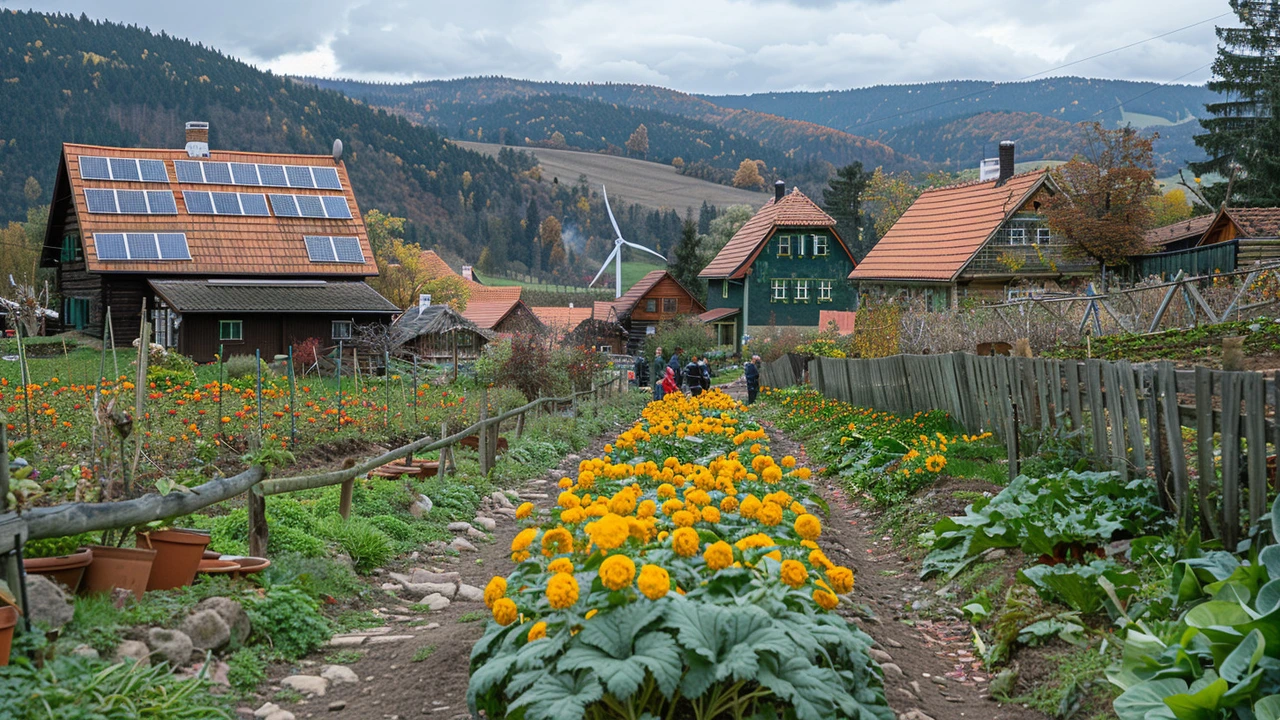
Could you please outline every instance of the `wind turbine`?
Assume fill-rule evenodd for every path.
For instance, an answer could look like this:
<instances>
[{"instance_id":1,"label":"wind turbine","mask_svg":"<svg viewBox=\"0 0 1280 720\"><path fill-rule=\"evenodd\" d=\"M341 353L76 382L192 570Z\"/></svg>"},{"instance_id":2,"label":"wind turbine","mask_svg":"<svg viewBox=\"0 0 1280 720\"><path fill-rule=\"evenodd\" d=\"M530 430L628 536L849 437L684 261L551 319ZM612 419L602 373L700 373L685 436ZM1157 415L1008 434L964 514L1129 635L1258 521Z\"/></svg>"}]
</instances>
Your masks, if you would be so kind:
<instances>
[{"instance_id":1,"label":"wind turbine","mask_svg":"<svg viewBox=\"0 0 1280 720\"><path fill-rule=\"evenodd\" d=\"M625 240L622 235L610 208L607 196L607 189L602 184L602 192L608 215L616 234L613 250L589 285L593 285L602 275L612 260L615 264L615 299L621 296L622 268L621 251L624 245L653 255L666 262L666 257L648 248Z\"/></svg>"}]
</instances>

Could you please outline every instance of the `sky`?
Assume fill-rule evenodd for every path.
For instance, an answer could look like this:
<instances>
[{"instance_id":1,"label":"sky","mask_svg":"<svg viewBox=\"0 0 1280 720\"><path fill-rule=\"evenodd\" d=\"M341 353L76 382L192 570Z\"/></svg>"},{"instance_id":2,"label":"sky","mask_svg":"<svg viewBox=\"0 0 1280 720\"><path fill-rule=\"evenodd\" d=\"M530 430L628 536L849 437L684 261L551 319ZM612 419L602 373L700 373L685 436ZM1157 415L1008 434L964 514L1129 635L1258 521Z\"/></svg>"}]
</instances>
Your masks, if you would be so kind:
<instances>
[{"instance_id":1,"label":"sky","mask_svg":"<svg viewBox=\"0 0 1280 720\"><path fill-rule=\"evenodd\" d=\"M1132 43L1137 45L1048 74L1199 84L1209 78L1216 47L1214 24L1230 24L1230 10L1226 0L566 0L521 1L209 0L197 3L186 0L28 0L29 7L140 25L213 46L257 66L280 73L399 82L494 74L536 80L649 83L702 94L732 94L790 90L829 90L874 85L962 79L1013 81ZM1142 41L1194 23L1202 24L1147 42Z\"/></svg>"}]
</instances>

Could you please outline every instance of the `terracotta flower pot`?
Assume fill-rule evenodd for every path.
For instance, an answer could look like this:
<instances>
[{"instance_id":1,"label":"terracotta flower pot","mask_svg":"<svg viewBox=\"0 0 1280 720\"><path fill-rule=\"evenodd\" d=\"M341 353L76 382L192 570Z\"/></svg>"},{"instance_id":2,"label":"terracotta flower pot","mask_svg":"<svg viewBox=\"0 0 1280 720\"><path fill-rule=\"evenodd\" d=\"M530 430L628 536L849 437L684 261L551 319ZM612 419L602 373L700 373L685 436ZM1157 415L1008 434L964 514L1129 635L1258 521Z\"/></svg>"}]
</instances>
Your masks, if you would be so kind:
<instances>
[{"instance_id":1,"label":"terracotta flower pot","mask_svg":"<svg viewBox=\"0 0 1280 720\"><path fill-rule=\"evenodd\" d=\"M233 578L238 578L263 571L271 565L270 560L265 558L246 556L221 556L221 560L231 561L235 562L239 566L237 570L233 572Z\"/></svg>"},{"instance_id":2,"label":"terracotta flower pot","mask_svg":"<svg viewBox=\"0 0 1280 720\"><path fill-rule=\"evenodd\" d=\"M141 598L145 590L157 552L153 550L140 548L119 548L94 544L91 548L93 556L92 561L86 570L81 590L85 594L100 592L107 592L118 587L131 591L137 598Z\"/></svg>"},{"instance_id":3,"label":"terracotta flower pot","mask_svg":"<svg viewBox=\"0 0 1280 720\"><path fill-rule=\"evenodd\" d=\"M5 605L0 608L0 666L5 666L9 664L14 629L19 616L18 612L13 606Z\"/></svg>"},{"instance_id":4,"label":"terracotta flower pot","mask_svg":"<svg viewBox=\"0 0 1280 720\"><path fill-rule=\"evenodd\" d=\"M190 585L193 581L205 548L211 540L210 534L180 529L170 529L161 531L137 532L136 537L136 547L155 550L156 554L146 586L146 590L166 590Z\"/></svg>"},{"instance_id":5,"label":"terracotta flower pot","mask_svg":"<svg viewBox=\"0 0 1280 720\"><path fill-rule=\"evenodd\" d=\"M239 571L240 567L239 563L235 561L225 560L206 560L200 560L198 568L199 572L203 574L220 574L233 573Z\"/></svg>"},{"instance_id":6,"label":"terracotta flower pot","mask_svg":"<svg viewBox=\"0 0 1280 720\"><path fill-rule=\"evenodd\" d=\"M44 575L65 587L67 591L73 594L78 590L86 570L93 558L93 554L90 548L82 548L74 553L55 557L35 558L24 558L24 568L26 573Z\"/></svg>"}]
</instances>

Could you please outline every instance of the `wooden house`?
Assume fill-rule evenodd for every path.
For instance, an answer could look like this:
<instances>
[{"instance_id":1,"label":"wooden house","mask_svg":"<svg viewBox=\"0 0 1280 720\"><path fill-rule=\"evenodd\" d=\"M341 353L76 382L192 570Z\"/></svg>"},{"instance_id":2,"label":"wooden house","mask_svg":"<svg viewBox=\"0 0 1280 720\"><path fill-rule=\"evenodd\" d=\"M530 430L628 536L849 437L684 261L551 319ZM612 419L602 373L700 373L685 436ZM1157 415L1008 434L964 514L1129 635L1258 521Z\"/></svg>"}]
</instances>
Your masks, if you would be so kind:
<instances>
[{"instance_id":1,"label":"wooden house","mask_svg":"<svg viewBox=\"0 0 1280 720\"><path fill-rule=\"evenodd\" d=\"M411 308L395 320L390 329L393 342L399 348L398 355L416 355L419 359L434 363L448 363L456 365L458 361L475 359L494 335L488 331L480 328L445 303L421 308Z\"/></svg>"},{"instance_id":2,"label":"wooden house","mask_svg":"<svg viewBox=\"0 0 1280 720\"><path fill-rule=\"evenodd\" d=\"M463 266L463 273L455 272L438 254L430 250L423 250L420 259L423 277L430 280L448 276L457 277L468 290L467 303L512 302L521 300L522 286L487 286L475 281L470 266Z\"/></svg>"},{"instance_id":3,"label":"wooden house","mask_svg":"<svg viewBox=\"0 0 1280 720\"><path fill-rule=\"evenodd\" d=\"M784 326L817 327L821 309L853 309L857 299L845 277L855 268L855 259L835 229L836 221L797 189L788 194L782 181L775 185L775 195L728 242L698 276L708 281L706 322L716 325L721 341L730 340L737 348L752 326Z\"/></svg>"},{"instance_id":4,"label":"wooden house","mask_svg":"<svg viewBox=\"0 0 1280 720\"><path fill-rule=\"evenodd\" d=\"M609 306L604 310L605 319L594 319L595 307L568 307L536 306L530 308L546 328L552 343L561 347L588 346L605 353L620 354L626 352L627 332L617 321L611 305L604 303Z\"/></svg>"},{"instance_id":5,"label":"wooden house","mask_svg":"<svg viewBox=\"0 0 1280 720\"><path fill-rule=\"evenodd\" d=\"M470 301L461 315L481 329L500 335L531 334L544 332L546 328L534 313L519 299L507 301L486 301L482 302Z\"/></svg>"},{"instance_id":6,"label":"wooden house","mask_svg":"<svg viewBox=\"0 0 1280 720\"><path fill-rule=\"evenodd\" d=\"M227 356L260 352L266 357L284 353L291 343L318 336L324 346L352 338L358 323L388 323L397 309L364 282L378 273L344 163L331 157L208 150L208 123L187 123L187 149L116 148L65 143L57 171L41 265L54 268L64 325L101 338L109 308L115 344L128 345L138 337L144 307L155 330L151 340L205 363L222 347Z\"/></svg>"},{"instance_id":7,"label":"wooden house","mask_svg":"<svg viewBox=\"0 0 1280 720\"><path fill-rule=\"evenodd\" d=\"M1148 230L1145 234L1146 245L1149 253L1173 252L1189 249L1198 246L1216 217L1212 214L1207 214L1186 219L1167 225Z\"/></svg>"},{"instance_id":8,"label":"wooden house","mask_svg":"<svg viewBox=\"0 0 1280 720\"><path fill-rule=\"evenodd\" d=\"M1001 142L997 177L925 190L849 275L862 294L922 296L930 309L947 309L965 297L1005 298L1012 293L1054 288L1068 278L1091 275L1098 269L1092 260L1068 259L1064 253L1066 242L1051 231L1041 210L1044 201L1058 190L1047 171L1014 174L1014 143Z\"/></svg>"},{"instance_id":9,"label":"wooden house","mask_svg":"<svg viewBox=\"0 0 1280 720\"><path fill-rule=\"evenodd\" d=\"M667 270L654 270L647 274L614 301L597 301L593 308L593 319L609 322L615 322L623 327L628 335L624 354L634 354L643 342L646 335L654 333L658 324L682 315L697 315L707 310L697 297L682 285Z\"/></svg>"},{"instance_id":10,"label":"wooden house","mask_svg":"<svg viewBox=\"0 0 1280 720\"><path fill-rule=\"evenodd\" d=\"M1248 208L1224 207L1216 214L1197 246L1202 248L1211 245L1235 242L1237 246L1237 267L1261 261L1272 261L1280 259L1280 208Z\"/></svg>"}]
</instances>

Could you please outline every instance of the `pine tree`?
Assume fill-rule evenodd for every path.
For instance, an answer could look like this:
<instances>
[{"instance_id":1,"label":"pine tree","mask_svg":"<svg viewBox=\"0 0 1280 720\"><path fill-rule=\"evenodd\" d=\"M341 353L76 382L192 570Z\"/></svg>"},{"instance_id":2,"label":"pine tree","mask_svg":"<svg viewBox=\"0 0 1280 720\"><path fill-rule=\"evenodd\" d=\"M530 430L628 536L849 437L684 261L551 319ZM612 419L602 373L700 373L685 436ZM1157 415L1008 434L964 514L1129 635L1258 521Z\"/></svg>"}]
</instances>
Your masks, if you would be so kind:
<instances>
[{"instance_id":1,"label":"pine tree","mask_svg":"<svg viewBox=\"0 0 1280 720\"><path fill-rule=\"evenodd\" d=\"M861 209L861 198L871 176L863 168L861 162L854 162L839 169L829 182L829 187L823 190L823 207L837 222L836 228L839 235L853 253L856 261L861 261L870 250L873 242L864 242L862 230L863 224Z\"/></svg>"},{"instance_id":2,"label":"pine tree","mask_svg":"<svg viewBox=\"0 0 1280 720\"><path fill-rule=\"evenodd\" d=\"M704 200L699 210L698 225L698 234L705 235L710 232L711 223L715 218L717 214L715 206L709 204Z\"/></svg>"},{"instance_id":3,"label":"pine tree","mask_svg":"<svg viewBox=\"0 0 1280 720\"><path fill-rule=\"evenodd\" d=\"M1206 110L1215 117L1200 120L1207 133L1194 137L1195 142L1210 155L1210 160L1190 165L1197 175L1214 171L1228 177L1235 173L1231 199L1225 198L1227 182L1206 188L1206 195L1215 203L1226 201L1236 205L1272 205L1280 202L1280 168L1274 160L1275 140L1280 134L1280 0L1230 0L1230 4L1243 27L1219 27L1216 32L1220 41L1218 56L1213 65L1214 79L1207 84L1208 88L1225 96L1223 101L1207 105Z\"/></svg>"},{"instance_id":4,"label":"pine tree","mask_svg":"<svg viewBox=\"0 0 1280 720\"><path fill-rule=\"evenodd\" d=\"M674 255L667 269L677 281L702 301L705 301L706 291L705 283L697 277L703 266L700 250L700 239L695 222L687 220L683 223L681 237L675 248Z\"/></svg>"}]
</instances>

